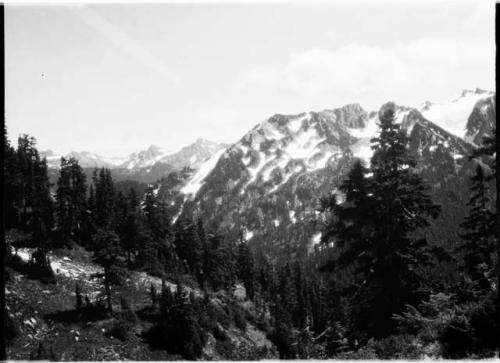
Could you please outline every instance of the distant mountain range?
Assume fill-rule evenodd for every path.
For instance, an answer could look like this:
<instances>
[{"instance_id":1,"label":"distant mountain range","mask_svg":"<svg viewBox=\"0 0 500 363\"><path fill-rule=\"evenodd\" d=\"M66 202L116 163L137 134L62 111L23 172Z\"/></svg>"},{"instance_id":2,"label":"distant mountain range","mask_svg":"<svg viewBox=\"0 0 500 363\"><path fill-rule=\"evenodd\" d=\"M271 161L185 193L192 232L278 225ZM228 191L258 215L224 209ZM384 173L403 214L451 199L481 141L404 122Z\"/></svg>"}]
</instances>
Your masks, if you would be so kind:
<instances>
[{"instance_id":1,"label":"distant mountain range","mask_svg":"<svg viewBox=\"0 0 500 363\"><path fill-rule=\"evenodd\" d=\"M195 142L175 152L169 150L152 144L148 149L132 153L126 157L106 157L87 151L77 152L73 151L66 155L56 155L50 150L40 152L42 157L46 157L49 168L54 173L60 166L60 161L61 157L69 158L72 157L78 160L81 166L85 169L91 169L105 167L111 169L114 177L119 180L129 179L149 183L153 182L173 171L180 170L185 167L196 169L208 158L218 151L227 147L228 145L216 143L211 141L200 138Z\"/></svg>"}]
</instances>

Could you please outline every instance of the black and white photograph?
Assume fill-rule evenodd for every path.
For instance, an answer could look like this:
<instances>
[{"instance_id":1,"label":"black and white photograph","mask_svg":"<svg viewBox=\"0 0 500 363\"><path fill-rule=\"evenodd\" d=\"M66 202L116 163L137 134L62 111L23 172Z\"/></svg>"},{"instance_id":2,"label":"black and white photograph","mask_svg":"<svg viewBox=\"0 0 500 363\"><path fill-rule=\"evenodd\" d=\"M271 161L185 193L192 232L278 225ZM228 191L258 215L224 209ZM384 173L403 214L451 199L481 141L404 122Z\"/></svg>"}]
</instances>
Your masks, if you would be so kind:
<instances>
[{"instance_id":1,"label":"black and white photograph","mask_svg":"<svg viewBox=\"0 0 500 363\"><path fill-rule=\"evenodd\" d=\"M418 360L499 360L498 237L496 138L496 55L495 20L497 4L493 0L449 1L340 0L324 1L235 0L105 1L32 1L3 3L4 74L3 223L3 361L93 361Z\"/></svg>"}]
</instances>

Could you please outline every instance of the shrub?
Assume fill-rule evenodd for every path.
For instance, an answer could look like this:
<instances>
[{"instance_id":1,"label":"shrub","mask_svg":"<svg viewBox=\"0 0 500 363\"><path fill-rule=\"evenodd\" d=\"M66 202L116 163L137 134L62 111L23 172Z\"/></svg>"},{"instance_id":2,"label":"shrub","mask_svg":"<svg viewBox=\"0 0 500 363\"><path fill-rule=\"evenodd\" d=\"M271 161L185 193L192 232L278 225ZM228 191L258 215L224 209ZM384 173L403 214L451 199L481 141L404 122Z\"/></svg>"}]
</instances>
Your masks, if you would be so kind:
<instances>
[{"instance_id":1,"label":"shrub","mask_svg":"<svg viewBox=\"0 0 500 363\"><path fill-rule=\"evenodd\" d=\"M122 320L118 320L118 321L114 323L110 329L106 332L106 336L116 338L122 341L125 341L129 339L130 335L130 325L126 322Z\"/></svg>"},{"instance_id":2,"label":"shrub","mask_svg":"<svg viewBox=\"0 0 500 363\"><path fill-rule=\"evenodd\" d=\"M236 307L234 310L234 312L233 316L234 322L237 328L244 332L245 332L247 327L247 323L240 308Z\"/></svg>"},{"instance_id":3,"label":"shrub","mask_svg":"<svg viewBox=\"0 0 500 363\"><path fill-rule=\"evenodd\" d=\"M51 283L55 284L56 282L55 276L53 271L51 267L49 258L46 256L45 252L38 248L33 254L31 259L28 263L28 276L33 279L37 279L44 283Z\"/></svg>"},{"instance_id":4,"label":"shrub","mask_svg":"<svg viewBox=\"0 0 500 363\"><path fill-rule=\"evenodd\" d=\"M17 337L19 333L19 330L14 320L7 311L8 310L4 310L5 333L5 337L7 341L11 341Z\"/></svg>"},{"instance_id":5,"label":"shrub","mask_svg":"<svg viewBox=\"0 0 500 363\"><path fill-rule=\"evenodd\" d=\"M127 299L123 297L120 297L121 309L121 316L123 320L129 323L134 324L136 323L138 319L137 316L131 307Z\"/></svg>"},{"instance_id":6,"label":"shrub","mask_svg":"<svg viewBox=\"0 0 500 363\"><path fill-rule=\"evenodd\" d=\"M227 330L230 326L231 322L231 318L226 312L226 311L216 304L212 302L207 306L207 313L210 318L214 321L220 323Z\"/></svg>"},{"instance_id":7,"label":"shrub","mask_svg":"<svg viewBox=\"0 0 500 363\"><path fill-rule=\"evenodd\" d=\"M473 340L469 323L463 316L456 316L444 329L439 338L443 351L443 357L454 359L466 357L470 352Z\"/></svg>"},{"instance_id":8,"label":"shrub","mask_svg":"<svg viewBox=\"0 0 500 363\"><path fill-rule=\"evenodd\" d=\"M379 359L419 359L423 354L414 336L408 335L391 335L389 337L375 341L371 340L367 345L373 348Z\"/></svg>"},{"instance_id":9,"label":"shrub","mask_svg":"<svg viewBox=\"0 0 500 363\"><path fill-rule=\"evenodd\" d=\"M224 341L228 339L228 337L226 331L218 324L216 324L214 329L212 332L214 336L215 339L218 340Z\"/></svg>"}]
</instances>

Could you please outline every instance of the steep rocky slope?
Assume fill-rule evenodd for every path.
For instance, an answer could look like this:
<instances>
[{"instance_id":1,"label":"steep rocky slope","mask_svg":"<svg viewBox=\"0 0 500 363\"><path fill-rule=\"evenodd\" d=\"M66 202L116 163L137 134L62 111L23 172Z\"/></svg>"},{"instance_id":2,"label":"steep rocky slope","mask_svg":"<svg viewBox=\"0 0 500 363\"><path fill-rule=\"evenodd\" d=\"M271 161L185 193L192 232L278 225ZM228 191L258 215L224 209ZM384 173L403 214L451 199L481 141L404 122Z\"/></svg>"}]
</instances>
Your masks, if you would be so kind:
<instances>
[{"instance_id":1,"label":"steep rocky slope","mask_svg":"<svg viewBox=\"0 0 500 363\"><path fill-rule=\"evenodd\" d=\"M359 105L353 104L335 109L291 115L275 115L257 125L225 151L215 155L195 173L178 174L160 189L161 195L167 198L176 217L181 213L199 213L213 225L224 230L235 238L242 235L261 253L284 258L293 255L304 255L320 238L321 217L317 211L320 197L333 192L356 158L368 163L371 156L370 139L377 135L378 112L367 112ZM443 119L449 120L442 109L437 123L424 116L437 117L432 105L428 103L426 111L396 105L396 119L411 138L411 151L417 156L419 172L431 183L433 196L443 207L443 212L428 232L430 239L450 246L457 237L458 225L466 212L464 206L468 197L468 181L471 165L467 157L480 139L489 132L494 124L495 109L494 94L479 91L472 94L465 92L457 102L466 102L470 108L460 105L461 115L457 122L468 128L460 137L440 126L447 126ZM453 109L453 119L459 112Z\"/></svg>"}]
</instances>

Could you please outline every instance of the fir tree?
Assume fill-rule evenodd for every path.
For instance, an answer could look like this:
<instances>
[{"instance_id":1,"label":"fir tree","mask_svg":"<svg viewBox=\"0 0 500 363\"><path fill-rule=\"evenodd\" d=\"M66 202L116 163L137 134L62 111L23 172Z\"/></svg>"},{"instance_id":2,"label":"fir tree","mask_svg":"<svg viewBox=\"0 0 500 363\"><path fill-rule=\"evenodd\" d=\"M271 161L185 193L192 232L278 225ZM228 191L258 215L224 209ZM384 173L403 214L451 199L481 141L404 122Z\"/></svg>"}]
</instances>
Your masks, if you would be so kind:
<instances>
[{"instance_id":1,"label":"fir tree","mask_svg":"<svg viewBox=\"0 0 500 363\"><path fill-rule=\"evenodd\" d=\"M181 354L185 359L192 360L196 359L202 354L203 341L202 330L198 323L193 306L189 298L188 300L182 285L178 283L176 292L173 298L168 288L162 289L162 295L160 303L159 335L161 336L162 344L169 352Z\"/></svg>"},{"instance_id":2,"label":"fir tree","mask_svg":"<svg viewBox=\"0 0 500 363\"><path fill-rule=\"evenodd\" d=\"M107 305L108 311L112 312L111 285L114 284L120 284L124 274L121 257L122 253L120 246L119 238L113 230L98 230L94 237L94 241L96 261L104 267L104 272L101 277L104 277L104 282L108 307Z\"/></svg>"},{"instance_id":3,"label":"fir tree","mask_svg":"<svg viewBox=\"0 0 500 363\"><path fill-rule=\"evenodd\" d=\"M116 197L114 185L110 170L105 168L101 168L98 173L94 172L93 180L95 192L95 212L94 221L97 226L101 228L108 229L113 228L112 224L114 220L115 202L115 197Z\"/></svg>"},{"instance_id":4,"label":"fir tree","mask_svg":"<svg viewBox=\"0 0 500 363\"><path fill-rule=\"evenodd\" d=\"M253 300L255 295L255 272L254 259L252 254L246 242L242 238L238 246L238 276L242 281L244 285L247 295L250 300Z\"/></svg>"},{"instance_id":5,"label":"fir tree","mask_svg":"<svg viewBox=\"0 0 500 363\"><path fill-rule=\"evenodd\" d=\"M329 265L335 267L355 267L355 273L351 291L352 321L354 330L373 336L381 337L390 333L395 326L391 315L401 312L407 304L416 303L423 298L420 292L423 285L421 278L416 271L416 267L426 263L428 255L426 240L414 238L414 231L429 226L429 219L437 217L440 208L431 201L427 184L414 172L416 161L409 152L409 139L395 122L393 105L391 105L380 112L380 136L372 140L372 148L374 152L371 162L372 178L366 175L367 170L359 164L355 165L340 188L345 196L345 201L338 206L335 195L326 205L326 209L332 211L334 216L325 233L325 242L338 242L339 256Z\"/></svg>"},{"instance_id":6,"label":"fir tree","mask_svg":"<svg viewBox=\"0 0 500 363\"><path fill-rule=\"evenodd\" d=\"M58 181L57 181L56 204L56 211L58 223L58 227L61 233L60 237L63 244L68 239L72 239L81 244L83 223L86 216L86 178L84 173L77 160L73 158L67 160L61 157L61 162Z\"/></svg>"},{"instance_id":7,"label":"fir tree","mask_svg":"<svg viewBox=\"0 0 500 363\"><path fill-rule=\"evenodd\" d=\"M4 186L4 217L5 229L15 228L20 226L21 208L19 201L21 197L20 193L21 183L21 175L18 164L18 160L16 150L11 145L7 137L7 131L4 123L4 162L3 166L4 176L3 180Z\"/></svg>"},{"instance_id":8,"label":"fir tree","mask_svg":"<svg viewBox=\"0 0 500 363\"><path fill-rule=\"evenodd\" d=\"M15 208L19 211L19 227L24 230L33 233L35 245L46 250L50 231L53 224L53 205L50 193L50 185L47 172L47 164L45 159L41 159L36 148L36 139L27 135L24 135L18 138L18 145L16 153L17 176L16 181L17 200Z\"/></svg>"},{"instance_id":9,"label":"fir tree","mask_svg":"<svg viewBox=\"0 0 500 363\"><path fill-rule=\"evenodd\" d=\"M489 183L492 179L496 179L496 163L495 159L491 157L495 153L494 147L496 140L496 132L494 131L492 137L485 137L484 141L484 145L474 152L472 157L475 158L489 157L488 173L479 161L477 163L475 173L471 178L472 185L470 186L471 197L467 205L470 209L468 215L462 223L461 226L464 232L461 236L464 242L458 249L463 255L463 262L462 269L477 285L478 290L483 294L491 290L496 285L497 257L496 259L497 243L496 236L497 228L496 224L497 216L496 208L490 199Z\"/></svg>"},{"instance_id":10,"label":"fir tree","mask_svg":"<svg viewBox=\"0 0 500 363\"><path fill-rule=\"evenodd\" d=\"M230 244L223 237L218 234L208 235L208 245L209 243L208 252L206 258L206 277L208 282L209 282L215 291L222 288L228 290L232 288L234 284L236 276L235 265L235 253Z\"/></svg>"}]
</instances>

